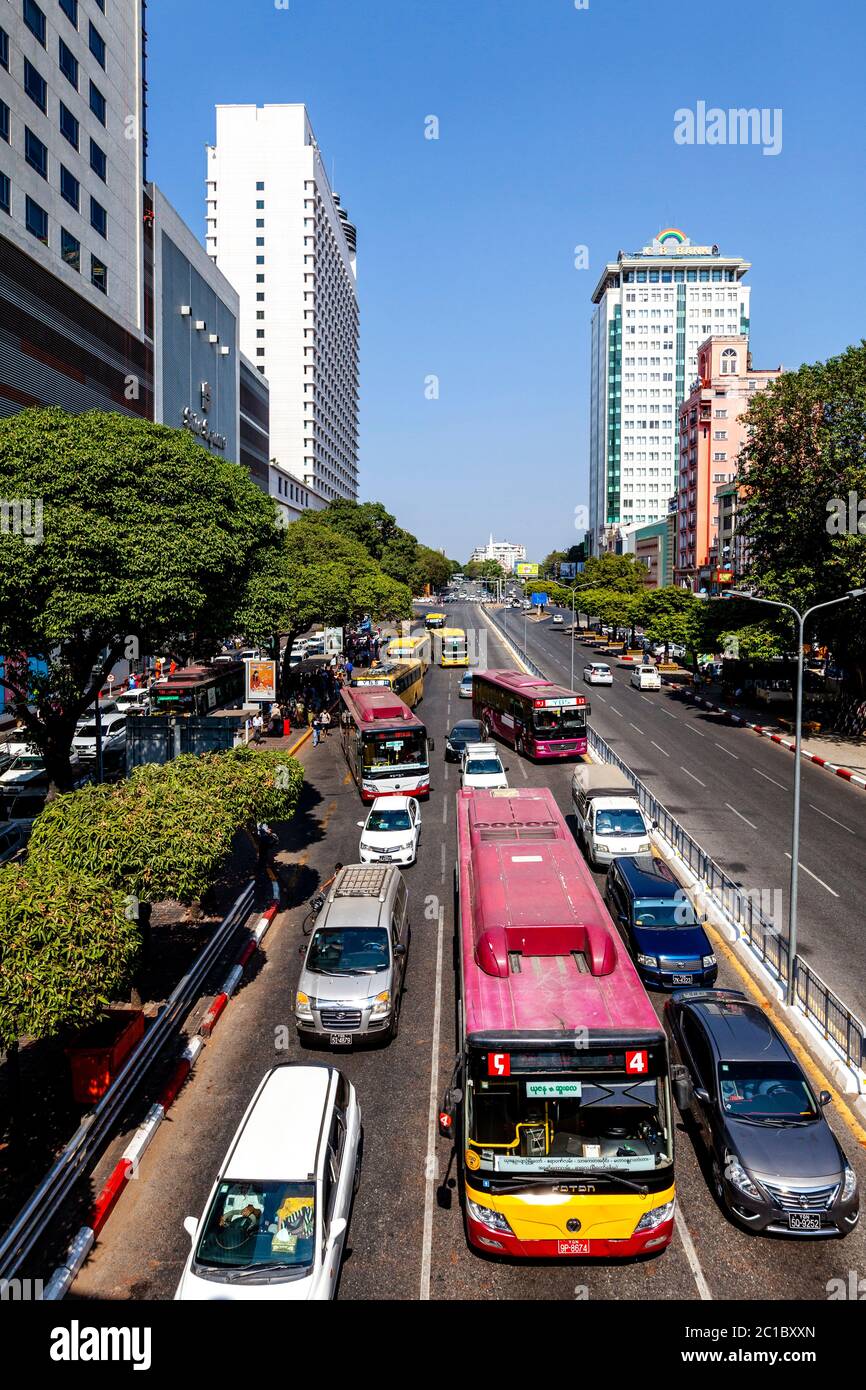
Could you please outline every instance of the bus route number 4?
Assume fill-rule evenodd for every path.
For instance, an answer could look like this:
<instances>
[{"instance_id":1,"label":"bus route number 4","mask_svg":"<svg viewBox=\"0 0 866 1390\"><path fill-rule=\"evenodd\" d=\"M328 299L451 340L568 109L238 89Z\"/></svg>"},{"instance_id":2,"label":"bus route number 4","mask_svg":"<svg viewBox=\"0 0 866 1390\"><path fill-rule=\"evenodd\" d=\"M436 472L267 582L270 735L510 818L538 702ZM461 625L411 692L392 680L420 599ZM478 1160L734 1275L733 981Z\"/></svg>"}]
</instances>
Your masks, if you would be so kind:
<instances>
[{"instance_id":1,"label":"bus route number 4","mask_svg":"<svg viewBox=\"0 0 866 1390\"><path fill-rule=\"evenodd\" d=\"M648 1071L648 1055L646 1050L637 1050L635 1051L626 1051L626 1071L630 1074L636 1074L645 1075Z\"/></svg>"},{"instance_id":2,"label":"bus route number 4","mask_svg":"<svg viewBox=\"0 0 866 1390\"><path fill-rule=\"evenodd\" d=\"M500 1077L506 1077L510 1076L510 1054L499 1052L492 1052L487 1054L487 1068L489 1076Z\"/></svg>"}]
</instances>

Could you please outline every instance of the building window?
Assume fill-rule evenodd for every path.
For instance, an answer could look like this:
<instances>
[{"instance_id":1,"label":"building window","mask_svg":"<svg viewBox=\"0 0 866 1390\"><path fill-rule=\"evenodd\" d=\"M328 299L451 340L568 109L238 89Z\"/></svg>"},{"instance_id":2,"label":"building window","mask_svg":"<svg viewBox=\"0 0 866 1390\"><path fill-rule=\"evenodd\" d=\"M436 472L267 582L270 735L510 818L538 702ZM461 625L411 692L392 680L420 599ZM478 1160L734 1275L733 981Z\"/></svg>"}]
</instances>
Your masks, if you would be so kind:
<instances>
[{"instance_id":1,"label":"building window","mask_svg":"<svg viewBox=\"0 0 866 1390\"><path fill-rule=\"evenodd\" d=\"M59 0L60 7L77 30L78 24L78 0Z\"/></svg>"},{"instance_id":2,"label":"building window","mask_svg":"<svg viewBox=\"0 0 866 1390\"><path fill-rule=\"evenodd\" d=\"M25 158L27 163L37 171L43 179L48 179L48 151L45 145L29 128L25 128Z\"/></svg>"},{"instance_id":3,"label":"building window","mask_svg":"<svg viewBox=\"0 0 866 1390\"><path fill-rule=\"evenodd\" d=\"M106 125L106 104L105 97L91 80L89 87L90 108L93 113L102 124Z\"/></svg>"},{"instance_id":4,"label":"building window","mask_svg":"<svg viewBox=\"0 0 866 1390\"><path fill-rule=\"evenodd\" d=\"M62 39L59 39L59 62L60 70L78 91L78 61L72 52Z\"/></svg>"},{"instance_id":5,"label":"building window","mask_svg":"<svg viewBox=\"0 0 866 1390\"><path fill-rule=\"evenodd\" d=\"M42 111L46 111L47 88L45 80L25 57L24 64L24 85L26 93Z\"/></svg>"},{"instance_id":6,"label":"building window","mask_svg":"<svg viewBox=\"0 0 866 1390\"><path fill-rule=\"evenodd\" d=\"M264 200L256 200L256 210L264 210Z\"/></svg>"},{"instance_id":7,"label":"building window","mask_svg":"<svg viewBox=\"0 0 866 1390\"><path fill-rule=\"evenodd\" d=\"M61 100L59 105L60 115L60 132L77 151L79 147L79 121Z\"/></svg>"},{"instance_id":8,"label":"building window","mask_svg":"<svg viewBox=\"0 0 866 1390\"><path fill-rule=\"evenodd\" d=\"M35 0L23 0L23 17L25 23L44 48L46 44L46 16Z\"/></svg>"},{"instance_id":9,"label":"building window","mask_svg":"<svg viewBox=\"0 0 866 1390\"><path fill-rule=\"evenodd\" d=\"M264 191L265 186L263 182L256 182L256 191Z\"/></svg>"},{"instance_id":10,"label":"building window","mask_svg":"<svg viewBox=\"0 0 866 1390\"><path fill-rule=\"evenodd\" d=\"M91 283L104 294L107 294L107 279L108 271L106 265L93 255L91 255Z\"/></svg>"},{"instance_id":11,"label":"building window","mask_svg":"<svg viewBox=\"0 0 866 1390\"><path fill-rule=\"evenodd\" d=\"M265 347L256 347L256 353L257 357L263 357L265 354Z\"/></svg>"},{"instance_id":12,"label":"building window","mask_svg":"<svg viewBox=\"0 0 866 1390\"><path fill-rule=\"evenodd\" d=\"M96 0L96 4L103 14L105 12L105 0Z\"/></svg>"},{"instance_id":13,"label":"building window","mask_svg":"<svg viewBox=\"0 0 866 1390\"><path fill-rule=\"evenodd\" d=\"M262 247L265 245L265 241L264 237L256 237L256 246Z\"/></svg>"},{"instance_id":14,"label":"building window","mask_svg":"<svg viewBox=\"0 0 866 1390\"><path fill-rule=\"evenodd\" d=\"M0 209L9 215L10 211L10 204L11 190L9 177L7 175L0 173Z\"/></svg>"},{"instance_id":15,"label":"building window","mask_svg":"<svg viewBox=\"0 0 866 1390\"><path fill-rule=\"evenodd\" d=\"M264 375L264 370L265 372L264 366L258 364L257 368L258 372Z\"/></svg>"},{"instance_id":16,"label":"building window","mask_svg":"<svg viewBox=\"0 0 866 1390\"><path fill-rule=\"evenodd\" d=\"M69 232L65 228L61 228L61 255L64 262L77 272L80 272L80 242Z\"/></svg>"},{"instance_id":17,"label":"building window","mask_svg":"<svg viewBox=\"0 0 866 1390\"><path fill-rule=\"evenodd\" d=\"M79 203L80 187L77 178L67 169L61 165L61 176L60 181L61 195L77 212L79 209Z\"/></svg>"},{"instance_id":18,"label":"building window","mask_svg":"<svg viewBox=\"0 0 866 1390\"><path fill-rule=\"evenodd\" d=\"M96 199L91 196L90 203L90 218L91 226L103 237L107 237L107 215L106 210Z\"/></svg>"},{"instance_id":19,"label":"building window","mask_svg":"<svg viewBox=\"0 0 866 1390\"><path fill-rule=\"evenodd\" d=\"M8 70L9 64L9 40L7 30L0 28L0 64Z\"/></svg>"},{"instance_id":20,"label":"building window","mask_svg":"<svg viewBox=\"0 0 866 1390\"><path fill-rule=\"evenodd\" d=\"M90 164L91 168L103 182L106 182L107 159L105 153L97 143L91 137L90 144Z\"/></svg>"},{"instance_id":21,"label":"building window","mask_svg":"<svg viewBox=\"0 0 866 1390\"><path fill-rule=\"evenodd\" d=\"M256 302L264 302L265 298L265 293L259 290L256 294Z\"/></svg>"},{"instance_id":22,"label":"building window","mask_svg":"<svg viewBox=\"0 0 866 1390\"><path fill-rule=\"evenodd\" d=\"M0 137L8 143L10 140L10 111L8 105L4 102L0 101Z\"/></svg>"},{"instance_id":23,"label":"building window","mask_svg":"<svg viewBox=\"0 0 866 1390\"><path fill-rule=\"evenodd\" d=\"M28 196L26 200L25 211L25 224L28 231L44 244L48 246L48 215L44 209Z\"/></svg>"},{"instance_id":24,"label":"building window","mask_svg":"<svg viewBox=\"0 0 866 1390\"><path fill-rule=\"evenodd\" d=\"M106 63L106 53L105 42L91 21L89 24L89 44L90 50L93 55L102 68L105 69Z\"/></svg>"},{"instance_id":25,"label":"building window","mask_svg":"<svg viewBox=\"0 0 866 1390\"><path fill-rule=\"evenodd\" d=\"M265 224L264 219L262 218L260 219L256 219L256 228L264 228Z\"/></svg>"},{"instance_id":26,"label":"building window","mask_svg":"<svg viewBox=\"0 0 866 1390\"><path fill-rule=\"evenodd\" d=\"M256 320L263 320L265 316L263 309L256 311Z\"/></svg>"},{"instance_id":27,"label":"building window","mask_svg":"<svg viewBox=\"0 0 866 1390\"><path fill-rule=\"evenodd\" d=\"M264 255L256 255L256 265L265 265L265 259Z\"/></svg>"},{"instance_id":28,"label":"building window","mask_svg":"<svg viewBox=\"0 0 866 1390\"><path fill-rule=\"evenodd\" d=\"M265 335L265 329L256 329L256 337L262 339Z\"/></svg>"},{"instance_id":29,"label":"building window","mask_svg":"<svg viewBox=\"0 0 866 1390\"><path fill-rule=\"evenodd\" d=\"M723 351L721 362L721 374L737 374L737 354L735 349L729 348Z\"/></svg>"},{"instance_id":30,"label":"building window","mask_svg":"<svg viewBox=\"0 0 866 1390\"><path fill-rule=\"evenodd\" d=\"M256 273L256 283L261 284L265 283L265 277L263 273Z\"/></svg>"}]
</instances>

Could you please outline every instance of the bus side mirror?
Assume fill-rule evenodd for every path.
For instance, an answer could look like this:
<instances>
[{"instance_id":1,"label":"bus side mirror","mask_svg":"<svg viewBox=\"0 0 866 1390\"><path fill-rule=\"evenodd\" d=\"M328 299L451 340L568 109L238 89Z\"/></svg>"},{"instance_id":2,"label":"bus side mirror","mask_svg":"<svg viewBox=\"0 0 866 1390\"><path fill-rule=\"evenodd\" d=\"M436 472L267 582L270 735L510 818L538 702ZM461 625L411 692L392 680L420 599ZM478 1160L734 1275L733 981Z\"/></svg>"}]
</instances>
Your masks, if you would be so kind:
<instances>
[{"instance_id":1,"label":"bus side mirror","mask_svg":"<svg viewBox=\"0 0 866 1390\"><path fill-rule=\"evenodd\" d=\"M454 1139L454 1119L456 1110L463 1098L463 1091L459 1088L450 1087L445 1093L443 1104L438 1116L438 1129L440 1137L448 1139Z\"/></svg>"}]
</instances>

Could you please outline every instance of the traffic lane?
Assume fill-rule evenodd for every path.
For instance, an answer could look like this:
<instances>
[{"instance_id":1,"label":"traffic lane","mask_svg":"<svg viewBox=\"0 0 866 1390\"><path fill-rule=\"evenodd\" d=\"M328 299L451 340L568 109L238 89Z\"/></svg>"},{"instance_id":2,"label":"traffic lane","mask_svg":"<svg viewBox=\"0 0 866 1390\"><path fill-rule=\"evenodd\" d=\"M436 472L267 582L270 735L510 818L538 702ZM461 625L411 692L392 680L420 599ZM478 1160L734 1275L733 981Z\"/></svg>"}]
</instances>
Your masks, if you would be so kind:
<instances>
[{"instance_id":1,"label":"traffic lane","mask_svg":"<svg viewBox=\"0 0 866 1390\"><path fill-rule=\"evenodd\" d=\"M628 683L628 674L614 666L614 687L587 687L593 706L593 725L728 874L743 888L763 894L765 903L786 924L790 867L790 813L785 775L792 780L792 770L771 760L780 752L772 745L710 713L667 694L643 695ZM801 817L799 920L799 951L853 1011L863 1016L866 1009L866 971L858 928L860 887L863 880L865 840L841 827L827 806L835 790L820 769L806 766L803 770L803 809ZM534 657L543 667L556 635L544 646L537 638ZM856 808L857 789L841 785L849 811Z\"/></svg>"},{"instance_id":2,"label":"traffic lane","mask_svg":"<svg viewBox=\"0 0 866 1390\"><path fill-rule=\"evenodd\" d=\"M358 1090L365 1128L365 1155L362 1181L352 1217L340 1296L366 1298L416 1298L420 1270L424 1185L423 1158L427 1127L436 938L422 914L426 886L440 883L437 846L425 838L418 865L406 871L413 927L402 1028L394 1044L365 1051L301 1051L294 1028L293 1003L304 943L301 928L306 902L279 916L264 941L263 961L230 1004L185 1087L142 1161L138 1180L129 1185L74 1287L73 1296L96 1298L171 1298L190 1245L181 1223L187 1214L201 1215L211 1185L252 1093L269 1067L280 1061L300 1062L329 1058L348 1075ZM321 793L321 813L302 858L316 882L331 876L334 861L357 862L362 802L347 776L337 737L332 736L315 749L305 746L307 775Z\"/></svg>"}]
</instances>

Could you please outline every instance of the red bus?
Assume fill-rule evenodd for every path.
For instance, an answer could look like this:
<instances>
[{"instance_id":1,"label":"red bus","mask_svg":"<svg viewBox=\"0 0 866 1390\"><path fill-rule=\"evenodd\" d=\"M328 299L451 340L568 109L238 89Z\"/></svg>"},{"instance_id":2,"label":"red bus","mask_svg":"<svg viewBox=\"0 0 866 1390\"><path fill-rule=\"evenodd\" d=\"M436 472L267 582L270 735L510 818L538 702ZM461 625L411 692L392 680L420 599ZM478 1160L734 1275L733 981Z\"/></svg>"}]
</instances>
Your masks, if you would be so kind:
<instances>
[{"instance_id":1,"label":"red bus","mask_svg":"<svg viewBox=\"0 0 866 1390\"><path fill-rule=\"evenodd\" d=\"M428 796L430 786L429 753L433 748L433 740L428 740L426 727L400 698L388 688L378 687L342 688L340 694L345 707L340 721L343 751L364 802L370 802L379 796L392 794Z\"/></svg>"},{"instance_id":2,"label":"red bus","mask_svg":"<svg viewBox=\"0 0 866 1390\"><path fill-rule=\"evenodd\" d=\"M457 794L458 858L455 873L460 1051L439 1119L440 1133L452 1136L464 1170L466 1231L471 1247L518 1257L591 1257L634 1256L663 1249L671 1240L674 1216L674 1127L667 1048L663 1029L607 912L592 877L549 789L464 790Z\"/></svg>"},{"instance_id":3,"label":"red bus","mask_svg":"<svg viewBox=\"0 0 866 1390\"><path fill-rule=\"evenodd\" d=\"M157 681L151 689L151 709L154 714L182 714L205 715L216 709L238 704L243 701L245 685L245 668L243 662L217 662L211 666L192 666L181 668Z\"/></svg>"},{"instance_id":4,"label":"red bus","mask_svg":"<svg viewBox=\"0 0 866 1390\"><path fill-rule=\"evenodd\" d=\"M485 737L491 733L514 746L520 754L539 759L576 756L587 752L586 722L591 711L587 697L531 675L512 670L473 671L473 715L485 725Z\"/></svg>"}]
</instances>

